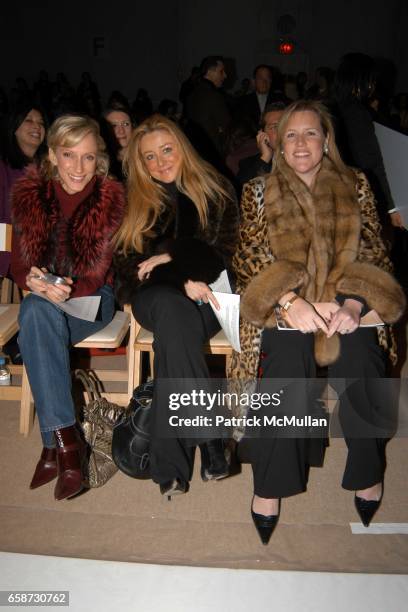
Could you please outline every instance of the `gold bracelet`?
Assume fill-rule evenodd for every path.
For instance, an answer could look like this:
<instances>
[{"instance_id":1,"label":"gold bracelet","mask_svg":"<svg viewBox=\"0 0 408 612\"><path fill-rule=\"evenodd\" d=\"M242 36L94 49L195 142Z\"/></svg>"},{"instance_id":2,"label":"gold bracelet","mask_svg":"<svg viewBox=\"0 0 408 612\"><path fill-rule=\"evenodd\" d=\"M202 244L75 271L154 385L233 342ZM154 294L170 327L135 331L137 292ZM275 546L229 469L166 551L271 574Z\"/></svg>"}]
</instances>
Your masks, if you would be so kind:
<instances>
[{"instance_id":1,"label":"gold bracelet","mask_svg":"<svg viewBox=\"0 0 408 612\"><path fill-rule=\"evenodd\" d=\"M296 294L293 297L286 301L284 305L282 305L282 309L286 311L287 312L293 304L300 296Z\"/></svg>"}]
</instances>

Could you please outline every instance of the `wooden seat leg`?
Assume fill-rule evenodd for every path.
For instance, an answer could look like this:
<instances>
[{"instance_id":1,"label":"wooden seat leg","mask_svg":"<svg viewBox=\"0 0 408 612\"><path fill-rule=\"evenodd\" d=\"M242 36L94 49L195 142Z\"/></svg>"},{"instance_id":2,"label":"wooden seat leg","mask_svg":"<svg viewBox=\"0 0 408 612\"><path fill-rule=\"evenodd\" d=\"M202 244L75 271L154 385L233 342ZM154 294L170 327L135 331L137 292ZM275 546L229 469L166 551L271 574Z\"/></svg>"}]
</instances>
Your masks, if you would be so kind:
<instances>
[{"instance_id":1,"label":"wooden seat leg","mask_svg":"<svg viewBox=\"0 0 408 612\"><path fill-rule=\"evenodd\" d=\"M149 357L150 375L151 379L155 378L154 377L154 353L155 352L151 351L149 353Z\"/></svg>"},{"instance_id":2,"label":"wooden seat leg","mask_svg":"<svg viewBox=\"0 0 408 612\"><path fill-rule=\"evenodd\" d=\"M34 417L34 403L32 398L31 391L26 370L23 366L22 381L21 399L20 418L20 433L27 437L31 430L33 425Z\"/></svg>"},{"instance_id":3,"label":"wooden seat leg","mask_svg":"<svg viewBox=\"0 0 408 612\"><path fill-rule=\"evenodd\" d=\"M5 277L2 279L1 290L1 295L0 300L2 304L8 304L12 302L13 284L13 282L9 279Z\"/></svg>"}]
</instances>

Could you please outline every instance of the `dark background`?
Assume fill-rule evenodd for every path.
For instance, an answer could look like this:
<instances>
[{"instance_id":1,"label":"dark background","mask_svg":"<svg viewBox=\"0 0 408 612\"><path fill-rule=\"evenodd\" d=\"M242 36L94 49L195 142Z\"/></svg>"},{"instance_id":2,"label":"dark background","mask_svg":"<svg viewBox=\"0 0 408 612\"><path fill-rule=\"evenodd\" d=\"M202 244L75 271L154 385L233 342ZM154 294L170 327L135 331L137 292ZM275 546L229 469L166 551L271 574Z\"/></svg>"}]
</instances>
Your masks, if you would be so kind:
<instances>
[{"instance_id":1,"label":"dark background","mask_svg":"<svg viewBox=\"0 0 408 612\"><path fill-rule=\"evenodd\" d=\"M230 59L230 78L227 85L236 89L243 77L250 76L254 65L263 62L276 65L289 74L304 70L312 77L316 66L325 65L335 68L341 55L347 52L358 51L392 60L397 69L396 91L408 90L407 34L408 30L408 2L404 0L344 0L338 1L316 0L161 0L146 1L128 0L112 2L94 1L22 1L13 3L9 0L0 7L1 38L0 42L1 66L0 85L9 90L18 75L25 77L31 86L41 68L47 70L53 80L57 71L65 72L72 85L77 86L82 71L89 71L98 84L103 98L113 89L119 89L132 99L139 87L146 87L155 103L164 97L177 99L180 84L189 75L192 65L199 63L204 55L221 54ZM295 53L290 56L279 55L278 50L280 36L277 25L281 15L292 15L297 25L287 36L295 41Z\"/></svg>"}]
</instances>

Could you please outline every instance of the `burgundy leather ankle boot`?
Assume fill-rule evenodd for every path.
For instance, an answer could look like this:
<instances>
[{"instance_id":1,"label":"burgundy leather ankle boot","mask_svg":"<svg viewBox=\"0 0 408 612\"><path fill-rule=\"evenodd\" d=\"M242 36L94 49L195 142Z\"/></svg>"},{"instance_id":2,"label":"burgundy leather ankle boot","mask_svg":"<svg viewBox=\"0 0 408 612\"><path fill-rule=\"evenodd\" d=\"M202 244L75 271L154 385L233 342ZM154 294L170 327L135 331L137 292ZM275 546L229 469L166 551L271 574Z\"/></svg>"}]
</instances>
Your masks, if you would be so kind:
<instances>
[{"instance_id":1,"label":"burgundy leather ankle boot","mask_svg":"<svg viewBox=\"0 0 408 612\"><path fill-rule=\"evenodd\" d=\"M52 481L57 475L56 448L49 448L43 447L42 453L38 462L32 479L30 485L30 489L34 489L39 487Z\"/></svg>"},{"instance_id":2,"label":"burgundy leather ankle boot","mask_svg":"<svg viewBox=\"0 0 408 612\"><path fill-rule=\"evenodd\" d=\"M54 432L57 445L56 452L58 479L55 488L54 495L56 500L66 499L76 495L89 486L87 474L87 445L82 439L75 425L53 431Z\"/></svg>"}]
</instances>

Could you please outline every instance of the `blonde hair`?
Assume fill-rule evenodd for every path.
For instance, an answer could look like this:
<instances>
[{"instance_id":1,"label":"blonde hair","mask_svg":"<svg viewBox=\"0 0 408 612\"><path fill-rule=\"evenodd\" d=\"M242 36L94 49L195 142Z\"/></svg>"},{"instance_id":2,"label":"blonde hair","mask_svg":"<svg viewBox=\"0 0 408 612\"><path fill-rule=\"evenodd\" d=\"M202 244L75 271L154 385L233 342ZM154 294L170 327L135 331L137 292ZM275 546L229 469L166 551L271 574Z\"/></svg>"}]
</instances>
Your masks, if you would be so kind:
<instances>
[{"instance_id":1,"label":"blonde hair","mask_svg":"<svg viewBox=\"0 0 408 612\"><path fill-rule=\"evenodd\" d=\"M47 144L50 149L55 152L58 146L68 147L68 148L76 146L87 134L92 134L95 138L97 145L97 157L96 174L100 175L107 176L109 169L109 158L105 151L106 147L104 141L101 136L98 123L93 119L87 116L81 115L70 115L66 114L61 116L54 121L47 134ZM56 178L58 174L57 166L53 165L47 156L43 161L41 165L42 173L46 179Z\"/></svg>"},{"instance_id":2,"label":"blonde hair","mask_svg":"<svg viewBox=\"0 0 408 612\"><path fill-rule=\"evenodd\" d=\"M129 144L125 152L123 163L124 172L127 177L128 197L128 205L124 220L115 238L116 246L125 253L132 248L143 253L143 240L145 236L152 236L152 228L164 206L167 197L164 189L150 177L141 152L141 140L147 134L157 131L164 131L170 134L176 141L181 157L181 170L176 179L177 189L191 199L197 210L201 226L205 227L207 223L208 207L208 201L212 200L221 205L224 200L231 197L228 193L225 180L212 166L200 158L180 128L172 121L159 114L155 114L148 118L133 131Z\"/></svg>"},{"instance_id":3,"label":"blonde hair","mask_svg":"<svg viewBox=\"0 0 408 612\"><path fill-rule=\"evenodd\" d=\"M335 135L334 128L331 116L325 105L318 101L312 100L297 100L287 107L282 116L279 122L277 130L277 136L276 153L274 157L272 173L278 171L284 166L288 165L284 157L281 153L282 149L284 135L289 121L293 114L297 112L311 111L318 116L324 135L327 140L327 152L325 154L332 162L338 172L351 177L352 173L351 169L346 166L341 158L340 154L335 141Z\"/></svg>"}]
</instances>

